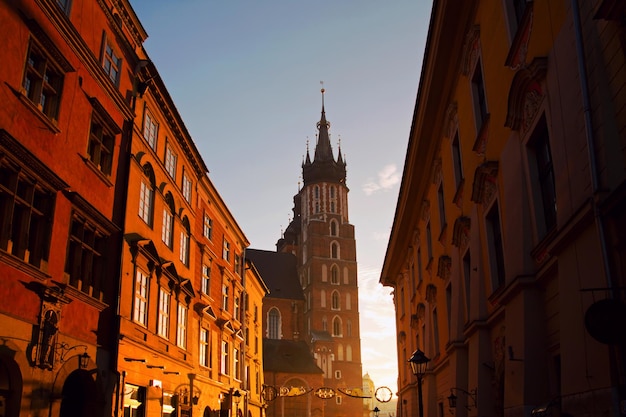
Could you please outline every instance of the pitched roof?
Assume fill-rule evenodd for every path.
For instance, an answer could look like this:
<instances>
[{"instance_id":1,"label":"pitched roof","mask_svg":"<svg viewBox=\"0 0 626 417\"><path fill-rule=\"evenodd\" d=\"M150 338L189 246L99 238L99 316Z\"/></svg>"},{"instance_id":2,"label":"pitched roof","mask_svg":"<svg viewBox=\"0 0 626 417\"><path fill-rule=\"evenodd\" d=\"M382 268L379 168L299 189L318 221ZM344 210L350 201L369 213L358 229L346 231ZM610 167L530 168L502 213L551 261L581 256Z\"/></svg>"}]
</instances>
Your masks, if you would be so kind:
<instances>
[{"instance_id":1,"label":"pitched roof","mask_svg":"<svg viewBox=\"0 0 626 417\"><path fill-rule=\"evenodd\" d=\"M296 373L319 374L324 373L317 365L311 353L307 344L303 341L282 340L272 339L263 339L263 371L268 372Z\"/></svg>"},{"instance_id":2,"label":"pitched roof","mask_svg":"<svg viewBox=\"0 0 626 417\"><path fill-rule=\"evenodd\" d=\"M304 300L304 294L298 276L296 258L293 254L253 249L246 249L246 258L253 262L269 290L267 297L297 300Z\"/></svg>"}]
</instances>

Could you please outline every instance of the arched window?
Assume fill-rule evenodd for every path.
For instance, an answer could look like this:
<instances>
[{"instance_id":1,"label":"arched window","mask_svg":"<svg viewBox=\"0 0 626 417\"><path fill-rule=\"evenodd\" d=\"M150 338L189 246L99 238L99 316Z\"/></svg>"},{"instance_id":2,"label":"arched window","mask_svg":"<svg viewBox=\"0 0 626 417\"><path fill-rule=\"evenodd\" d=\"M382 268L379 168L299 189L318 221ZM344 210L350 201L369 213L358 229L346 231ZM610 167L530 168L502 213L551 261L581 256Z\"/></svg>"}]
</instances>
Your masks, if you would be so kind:
<instances>
[{"instance_id":1,"label":"arched window","mask_svg":"<svg viewBox=\"0 0 626 417\"><path fill-rule=\"evenodd\" d=\"M340 296L339 291L336 291L336 290L332 292L331 297L331 309L334 310L340 310Z\"/></svg>"},{"instance_id":2,"label":"arched window","mask_svg":"<svg viewBox=\"0 0 626 417\"><path fill-rule=\"evenodd\" d=\"M326 316L323 316L322 319L322 330L327 331L328 329L327 323L327 319Z\"/></svg>"},{"instance_id":3,"label":"arched window","mask_svg":"<svg viewBox=\"0 0 626 417\"><path fill-rule=\"evenodd\" d=\"M346 361L352 361L352 350L351 345L347 345L346 350Z\"/></svg>"},{"instance_id":4,"label":"arched window","mask_svg":"<svg viewBox=\"0 0 626 417\"><path fill-rule=\"evenodd\" d=\"M156 181L154 171L150 164L145 164L143 167L145 178L142 178L140 188L139 208L138 212L139 216L147 225L151 227L153 226L154 212L154 198L156 185Z\"/></svg>"},{"instance_id":5,"label":"arched window","mask_svg":"<svg viewBox=\"0 0 626 417\"><path fill-rule=\"evenodd\" d=\"M347 332L347 336L350 337L352 336L352 325L350 320L347 320L346 328Z\"/></svg>"},{"instance_id":6,"label":"arched window","mask_svg":"<svg viewBox=\"0 0 626 417\"><path fill-rule=\"evenodd\" d=\"M332 335L336 337L341 337L342 335L342 326L341 319L337 316L333 318L333 324Z\"/></svg>"},{"instance_id":7,"label":"arched window","mask_svg":"<svg viewBox=\"0 0 626 417\"><path fill-rule=\"evenodd\" d=\"M331 186L330 189L330 202L329 200L330 206L330 211L331 213L335 213L337 208L336 199L336 188L333 186Z\"/></svg>"},{"instance_id":8,"label":"arched window","mask_svg":"<svg viewBox=\"0 0 626 417\"><path fill-rule=\"evenodd\" d=\"M340 284L339 277L339 269L337 265L332 265L331 268L331 284L335 285L339 285Z\"/></svg>"},{"instance_id":9,"label":"arched window","mask_svg":"<svg viewBox=\"0 0 626 417\"><path fill-rule=\"evenodd\" d=\"M278 309L274 307L269 310L268 315L268 320L267 335L269 339L281 339L281 318L280 313Z\"/></svg>"},{"instance_id":10,"label":"arched window","mask_svg":"<svg viewBox=\"0 0 626 417\"><path fill-rule=\"evenodd\" d=\"M348 293L346 295L346 310L351 310L351 295L352 294Z\"/></svg>"},{"instance_id":11,"label":"arched window","mask_svg":"<svg viewBox=\"0 0 626 417\"><path fill-rule=\"evenodd\" d=\"M330 223L330 235L333 236L337 236L338 234L338 223L334 218Z\"/></svg>"},{"instance_id":12,"label":"arched window","mask_svg":"<svg viewBox=\"0 0 626 417\"><path fill-rule=\"evenodd\" d=\"M338 358L336 358L340 361L343 361L344 359L344 351L343 346L342 344L338 344L337 347L337 354Z\"/></svg>"},{"instance_id":13,"label":"arched window","mask_svg":"<svg viewBox=\"0 0 626 417\"><path fill-rule=\"evenodd\" d=\"M321 307L324 308L326 307L326 297L325 290L321 290L320 293L320 297Z\"/></svg>"},{"instance_id":14,"label":"arched window","mask_svg":"<svg viewBox=\"0 0 626 417\"><path fill-rule=\"evenodd\" d=\"M335 241L331 243L331 258L335 259L339 259L340 254L339 253L339 244Z\"/></svg>"}]
</instances>

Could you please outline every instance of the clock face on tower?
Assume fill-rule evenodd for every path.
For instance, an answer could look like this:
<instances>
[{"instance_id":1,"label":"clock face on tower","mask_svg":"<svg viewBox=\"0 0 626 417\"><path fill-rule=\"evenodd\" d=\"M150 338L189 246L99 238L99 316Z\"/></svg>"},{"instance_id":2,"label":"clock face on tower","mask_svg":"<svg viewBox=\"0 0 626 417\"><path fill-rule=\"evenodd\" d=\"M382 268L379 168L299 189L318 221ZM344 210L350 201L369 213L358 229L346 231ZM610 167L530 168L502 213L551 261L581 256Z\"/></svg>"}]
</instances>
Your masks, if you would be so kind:
<instances>
[{"instance_id":1,"label":"clock face on tower","mask_svg":"<svg viewBox=\"0 0 626 417\"><path fill-rule=\"evenodd\" d=\"M375 393L375 397L379 402L384 403L388 402L390 401L392 397L392 393L391 389L385 386L376 389Z\"/></svg>"}]
</instances>

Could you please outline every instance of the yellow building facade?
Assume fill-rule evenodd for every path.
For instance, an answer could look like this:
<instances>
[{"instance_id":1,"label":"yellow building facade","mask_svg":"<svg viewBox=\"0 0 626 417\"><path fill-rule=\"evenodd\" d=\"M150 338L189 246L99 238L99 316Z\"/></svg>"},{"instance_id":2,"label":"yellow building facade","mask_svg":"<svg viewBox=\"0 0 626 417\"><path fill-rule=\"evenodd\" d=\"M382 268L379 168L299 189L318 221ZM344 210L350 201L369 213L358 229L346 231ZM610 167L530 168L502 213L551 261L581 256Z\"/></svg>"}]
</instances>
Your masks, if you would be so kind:
<instances>
[{"instance_id":1,"label":"yellow building facade","mask_svg":"<svg viewBox=\"0 0 626 417\"><path fill-rule=\"evenodd\" d=\"M599 415L617 413L624 398L623 334L624 226L625 178L625 92L623 7L612 1L521 1L496 0L458 2L434 1L430 27L397 208L380 281L394 289L398 343L398 417L419 415L419 385L407 362L418 349L429 359L421 382L424 416L444 416L451 410L458 416Z\"/></svg>"}]
</instances>

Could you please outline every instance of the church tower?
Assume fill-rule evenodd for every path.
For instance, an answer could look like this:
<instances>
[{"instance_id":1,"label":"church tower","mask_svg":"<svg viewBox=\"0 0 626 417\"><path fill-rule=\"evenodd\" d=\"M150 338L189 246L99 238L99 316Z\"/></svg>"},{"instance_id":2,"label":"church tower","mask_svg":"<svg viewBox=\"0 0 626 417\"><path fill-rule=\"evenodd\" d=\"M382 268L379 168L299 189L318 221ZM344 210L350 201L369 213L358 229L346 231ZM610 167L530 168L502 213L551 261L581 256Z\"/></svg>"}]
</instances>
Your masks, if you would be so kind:
<instances>
[{"instance_id":1,"label":"church tower","mask_svg":"<svg viewBox=\"0 0 626 417\"><path fill-rule=\"evenodd\" d=\"M318 365L323 370L325 386L335 390L336 396L323 402L325 410L311 410L312 417L328 415L339 417L363 417L363 399L349 395L362 387L362 374L359 321L356 249L354 226L349 222L348 207L348 188L346 184L346 165L339 145L336 160L333 154L329 133L330 124L326 119L324 104L324 89L322 89L322 101L321 120L317 123L318 133L314 154L312 160L308 149L302 165L303 186L294 198L293 219L277 244L277 251L293 253L297 257L299 278L305 295L303 339L307 341Z\"/></svg>"}]
</instances>

